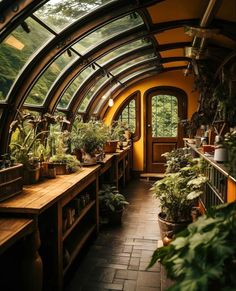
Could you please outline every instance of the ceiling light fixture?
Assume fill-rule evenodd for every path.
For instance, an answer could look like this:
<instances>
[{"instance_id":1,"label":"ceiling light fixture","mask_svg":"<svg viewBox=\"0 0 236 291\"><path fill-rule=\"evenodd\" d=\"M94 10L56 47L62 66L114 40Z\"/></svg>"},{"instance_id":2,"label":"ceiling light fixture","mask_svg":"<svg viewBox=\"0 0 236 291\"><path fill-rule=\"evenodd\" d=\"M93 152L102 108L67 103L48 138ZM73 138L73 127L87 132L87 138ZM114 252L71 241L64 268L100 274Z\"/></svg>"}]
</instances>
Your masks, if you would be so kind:
<instances>
[{"instance_id":1,"label":"ceiling light fixture","mask_svg":"<svg viewBox=\"0 0 236 291\"><path fill-rule=\"evenodd\" d=\"M108 102L108 106L111 107L114 105L114 100L112 98L111 96Z\"/></svg>"},{"instance_id":2,"label":"ceiling light fixture","mask_svg":"<svg viewBox=\"0 0 236 291\"><path fill-rule=\"evenodd\" d=\"M108 106L111 107L114 105L114 101L112 97L112 79L110 79L110 90L109 95L110 95L108 103Z\"/></svg>"}]
</instances>

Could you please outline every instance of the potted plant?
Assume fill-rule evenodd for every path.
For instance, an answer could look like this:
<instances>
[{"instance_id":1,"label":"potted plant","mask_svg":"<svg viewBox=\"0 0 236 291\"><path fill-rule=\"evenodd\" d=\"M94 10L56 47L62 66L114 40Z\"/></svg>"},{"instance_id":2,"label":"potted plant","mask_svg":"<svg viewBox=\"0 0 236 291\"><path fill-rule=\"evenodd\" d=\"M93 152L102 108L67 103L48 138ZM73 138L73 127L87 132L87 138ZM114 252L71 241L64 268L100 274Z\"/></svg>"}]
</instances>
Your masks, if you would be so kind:
<instances>
[{"instance_id":1,"label":"potted plant","mask_svg":"<svg viewBox=\"0 0 236 291\"><path fill-rule=\"evenodd\" d=\"M49 161L49 162L54 164L56 167L56 174L58 175L76 172L77 171L80 169L81 169L80 163L74 155L68 154L63 153L61 154L56 154L51 157Z\"/></svg>"},{"instance_id":2,"label":"potted plant","mask_svg":"<svg viewBox=\"0 0 236 291\"><path fill-rule=\"evenodd\" d=\"M164 156L166 160L166 169L165 173L173 173L177 172L182 168L193 163L194 163L194 161L191 153L189 148L176 148L178 149L173 149L172 151L162 154L163 158Z\"/></svg>"},{"instance_id":3,"label":"potted plant","mask_svg":"<svg viewBox=\"0 0 236 291\"><path fill-rule=\"evenodd\" d=\"M11 123L10 128L10 132L12 135L10 146L11 155L15 158L16 161L23 164L23 184L31 184L35 183L39 180L40 176L40 168L39 163L38 148L41 143L41 138L47 131L39 131L39 126L43 121L40 116L32 115L34 114L18 112L17 119Z\"/></svg>"},{"instance_id":4,"label":"potted plant","mask_svg":"<svg viewBox=\"0 0 236 291\"><path fill-rule=\"evenodd\" d=\"M232 130L232 131L225 134L223 144L227 150L228 154L228 161L226 164L226 165L229 169L230 175L233 175L231 176L236 177L236 130Z\"/></svg>"},{"instance_id":5,"label":"potted plant","mask_svg":"<svg viewBox=\"0 0 236 291\"><path fill-rule=\"evenodd\" d=\"M61 175L70 173L78 171L81 167L80 163L76 158L75 156L68 153L68 145L70 138L70 133L66 130L51 128L50 134L48 138L48 142L50 146L51 150L50 151L54 153L49 159L49 163L53 163L56 169L56 175Z\"/></svg>"},{"instance_id":6,"label":"potted plant","mask_svg":"<svg viewBox=\"0 0 236 291\"><path fill-rule=\"evenodd\" d=\"M121 224L122 218L123 213L125 206L129 204L124 196L125 195L120 194L118 190L115 186L108 184L103 184L101 189L99 191L100 211L101 215L107 214L109 223L112 224L116 225L117 224Z\"/></svg>"},{"instance_id":7,"label":"potted plant","mask_svg":"<svg viewBox=\"0 0 236 291\"><path fill-rule=\"evenodd\" d=\"M125 139L124 132L125 134L125 129L123 124L119 121L115 121L110 125L105 125L105 130L106 142L104 146L104 149L105 153L111 153L116 152L117 146L119 141L123 142Z\"/></svg>"},{"instance_id":8,"label":"potted plant","mask_svg":"<svg viewBox=\"0 0 236 291\"><path fill-rule=\"evenodd\" d=\"M223 204L212 209L206 214L198 218L197 221L189 225L183 232L179 233L173 241L167 246L160 247L154 252L148 268L154 265L158 259L165 268L168 276L172 281L172 286L167 290L192 290L196 291L209 290L236 290L236 282L235 278L236 266L235 260L236 256L236 245L235 241L236 233L236 222L235 218L236 212L236 202L227 204Z\"/></svg>"},{"instance_id":9,"label":"potted plant","mask_svg":"<svg viewBox=\"0 0 236 291\"><path fill-rule=\"evenodd\" d=\"M23 182L23 165L19 163L16 163L14 159L8 154L3 154L1 155L0 166L0 201L2 201L20 193L22 190Z\"/></svg>"},{"instance_id":10,"label":"potted plant","mask_svg":"<svg viewBox=\"0 0 236 291\"><path fill-rule=\"evenodd\" d=\"M161 237L164 242L166 238L170 238L179 231L186 227L191 221L191 211L194 206L196 206L196 200L203 192L203 187L207 180L207 178L201 173L200 169L199 160L195 159L195 163L193 165L189 165L180 169L178 172L166 174L164 178L155 182L151 189L155 198L158 198L160 203L161 211L158 216L158 220L161 232Z\"/></svg>"},{"instance_id":11,"label":"potted plant","mask_svg":"<svg viewBox=\"0 0 236 291\"><path fill-rule=\"evenodd\" d=\"M102 149L106 139L103 123L101 121L91 120L87 122L84 122L80 120L78 120L75 125L72 129L71 138L71 143L73 150L77 149L81 149L83 154L83 164L86 165L91 165L96 163L97 162L97 158L96 154L101 154Z\"/></svg>"}]
</instances>

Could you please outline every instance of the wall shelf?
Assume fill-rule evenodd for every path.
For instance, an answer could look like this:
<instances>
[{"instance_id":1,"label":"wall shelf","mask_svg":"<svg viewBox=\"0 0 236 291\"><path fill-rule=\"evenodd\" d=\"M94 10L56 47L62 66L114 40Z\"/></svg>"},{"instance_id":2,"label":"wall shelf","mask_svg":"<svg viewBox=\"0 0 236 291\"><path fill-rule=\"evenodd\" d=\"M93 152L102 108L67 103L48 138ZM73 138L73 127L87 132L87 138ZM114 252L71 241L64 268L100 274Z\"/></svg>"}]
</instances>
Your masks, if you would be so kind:
<instances>
[{"instance_id":1,"label":"wall shelf","mask_svg":"<svg viewBox=\"0 0 236 291\"><path fill-rule=\"evenodd\" d=\"M226 167L221 163L215 162L213 156L204 155L202 148L198 148L187 139L185 139L185 145L192 149L193 153L199 157L203 158L208 165L205 174L209 180L206 187L204 195L201 198L202 204L205 209L211 206L217 205L235 200L236 198L236 179L230 175Z\"/></svg>"}]
</instances>

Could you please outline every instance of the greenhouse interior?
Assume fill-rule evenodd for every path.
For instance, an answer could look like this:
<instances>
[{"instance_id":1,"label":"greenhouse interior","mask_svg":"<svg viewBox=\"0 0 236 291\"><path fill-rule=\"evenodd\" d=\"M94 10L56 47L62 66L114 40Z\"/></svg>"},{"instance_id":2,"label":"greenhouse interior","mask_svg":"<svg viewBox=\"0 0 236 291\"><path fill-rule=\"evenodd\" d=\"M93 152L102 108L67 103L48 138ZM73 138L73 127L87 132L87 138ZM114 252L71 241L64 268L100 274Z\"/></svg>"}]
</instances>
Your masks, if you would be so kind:
<instances>
[{"instance_id":1,"label":"greenhouse interior","mask_svg":"<svg viewBox=\"0 0 236 291\"><path fill-rule=\"evenodd\" d=\"M1 291L97 291L110 290L139 291L172 291L236 290L236 57L236 0L1 0L0 1L0 285Z\"/></svg>"}]
</instances>

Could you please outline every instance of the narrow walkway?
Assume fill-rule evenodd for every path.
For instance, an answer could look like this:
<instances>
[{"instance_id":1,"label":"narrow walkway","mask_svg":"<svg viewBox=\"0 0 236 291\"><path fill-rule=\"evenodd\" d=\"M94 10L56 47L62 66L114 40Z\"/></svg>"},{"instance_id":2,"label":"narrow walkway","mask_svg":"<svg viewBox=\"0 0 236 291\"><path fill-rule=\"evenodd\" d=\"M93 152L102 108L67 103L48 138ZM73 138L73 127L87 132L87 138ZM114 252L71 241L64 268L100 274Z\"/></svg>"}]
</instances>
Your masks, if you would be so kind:
<instances>
[{"instance_id":1,"label":"narrow walkway","mask_svg":"<svg viewBox=\"0 0 236 291\"><path fill-rule=\"evenodd\" d=\"M99 291L106 290L147 291L160 291L160 266L157 264L147 271L146 268L154 250L156 249L157 243L160 238L159 230L157 220L158 207L157 202L152 196L149 191L151 183L146 181L132 180L124 191L121 191L127 198L130 203L123 217L123 223L121 227L112 228L104 227L101 231L98 237L84 258L66 290L67 291Z\"/></svg>"}]
</instances>

